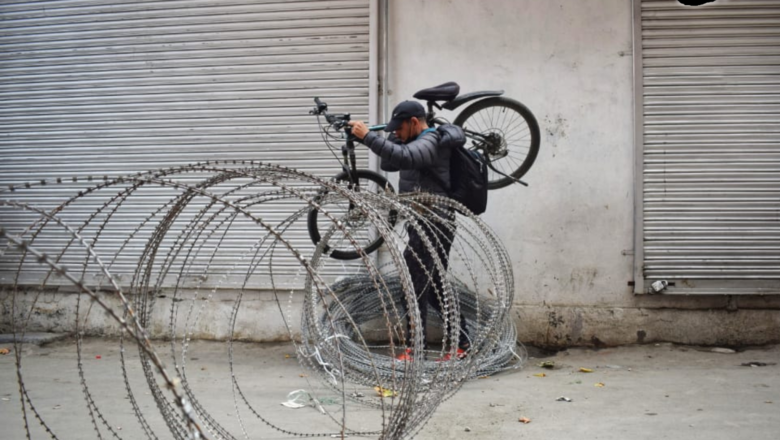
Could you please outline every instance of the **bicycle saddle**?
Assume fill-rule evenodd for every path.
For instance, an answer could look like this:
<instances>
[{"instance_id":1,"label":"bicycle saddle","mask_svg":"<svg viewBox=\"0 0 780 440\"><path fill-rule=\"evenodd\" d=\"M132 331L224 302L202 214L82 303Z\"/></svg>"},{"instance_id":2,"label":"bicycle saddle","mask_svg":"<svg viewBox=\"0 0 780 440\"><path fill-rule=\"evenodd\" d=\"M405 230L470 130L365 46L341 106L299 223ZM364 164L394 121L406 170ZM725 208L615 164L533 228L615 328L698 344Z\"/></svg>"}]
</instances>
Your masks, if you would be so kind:
<instances>
[{"instance_id":1,"label":"bicycle saddle","mask_svg":"<svg viewBox=\"0 0 780 440\"><path fill-rule=\"evenodd\" d=\"M456 98L460 90L460 86L454 82L449 82L433 87L421 90L414 94L413 97L420 100L429 101L451 101Z\"/></svg>"}]
</instances>

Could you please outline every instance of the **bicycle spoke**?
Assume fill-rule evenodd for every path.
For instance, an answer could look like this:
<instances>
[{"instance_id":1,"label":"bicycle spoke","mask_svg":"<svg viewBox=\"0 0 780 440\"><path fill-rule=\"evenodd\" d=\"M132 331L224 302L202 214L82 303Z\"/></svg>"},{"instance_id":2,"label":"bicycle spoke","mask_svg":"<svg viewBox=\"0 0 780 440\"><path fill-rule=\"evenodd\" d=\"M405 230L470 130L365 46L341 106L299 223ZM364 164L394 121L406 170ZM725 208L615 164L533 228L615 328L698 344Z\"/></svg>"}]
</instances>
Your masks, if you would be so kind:
<instances>
[{"instance_id":1,"label":"bicycle spoke","mask_svg":"<svg viewBox=\"0 0 780 440\"><path fill-rule=\"evenodd\" d=\"M337 242L333 245L332 244L331 250L335 250L334 249L338 250L342 249L342 245L346 237L346 235L342 233L340 235L339 233L339 238Z\"/></svg>"},{"instance_id":2,"label":"bicycle spoke","mask_svg":"<svg viewBox=\"0 0 780 440\"><path fill-rule=\"evenodd\" d=\"M473 116L475 116L479 115L481 121L485 123L487 125L483 126L482 124L477 124L477 129L474 131L477 131L481 133L484 133L489 127L489 121L486 120L485 116L485 112L480 111ZM474 119L476 123L477 122L475 117Z\"/></svg>"},{"instance_id":3,"label":"bicycle spoke","mask_svg":"<svg viewBox=\"0 0 780 440\"><path fill-rule=\"evenodd\" d=\"M522 145L512 143L514 144L508 144L507 147L507 154L520 152L524 155L523 156L527 155L527 154L530 149L528 145L526 144L522 144Z\"/></svg>"},{"instance_id":4,"label":"bicycle spoke","mask_svg":"<svg viewBox=\"0 0 780 440\"><path fill-rule=\"evenodd\" d=\"M528 133L527 134L526 136L521 136L521 138L527 138L531 136L530 130L528 126L527 125L519 126L520 130L518 134ZM512 129L505 132L505 138L510 138L510 137L514 138L515 133L517 132L517 128Z\"/></svg>"},{"instance_id":5,"label":"bicycle spoke","mask_svg":"<svg viewBox=\"0 0 780 440\"><path fill-rule=\"evenodd\" d=\"M503 107L499 112L502 116L500 124L496 126L501 130L502 134L502 135L506 136L506 130L502 127L507 127L508 125L506 124L508 116L511 119L510 115L508 115L507 108ZM510 123L511 125L511 120Z\"/></svg>"},{"instance_id":6,"label":"bicycle spoke","mask_svg":"<svg viewBox=\"0 0 780 440\"><path fill-rule=\"evenodd\" d=\"M497 118L496 115L496 107L492 107L494 108L491 108L491 118L490 120L491 124L491 128L495 128L496 127L496 123L495 122Z\"/></svg>"},{"instance_id":7,"label":"bicycle spoke","mask_svg":"<svg viewBox=\"0 0 780 440\"><path fill-rule=\"evenodd\" d=\"M508 125L512 126L515 121L519 119L518 124L522 127L528 127L527 123L520 113L516 113L518 112L513 112L514 114Z\"/></svg>"},{"instance_id":8,"label":"bicycle spoke","mask_svg":"<svg viewBox=\"0 0 780 440\"><path fill-rule=\"evenodd\" d=\"M524 162L527 156L528 155L524 155L520 156L515 154L509 154L505 157L511 158L515 160L520 162L522 165L522 162Z\"/></svg>"}]
</instances>

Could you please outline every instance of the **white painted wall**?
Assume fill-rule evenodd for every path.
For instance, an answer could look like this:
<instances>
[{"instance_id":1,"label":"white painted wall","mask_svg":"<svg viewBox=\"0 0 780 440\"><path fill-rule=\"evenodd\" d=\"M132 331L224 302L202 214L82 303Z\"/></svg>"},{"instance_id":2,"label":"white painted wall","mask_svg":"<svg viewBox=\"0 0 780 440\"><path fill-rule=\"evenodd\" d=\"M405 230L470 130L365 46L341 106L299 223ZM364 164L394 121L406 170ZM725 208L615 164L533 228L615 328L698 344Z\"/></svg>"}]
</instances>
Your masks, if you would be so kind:
<instances>
[{"instance_id":1,"label":"white painted wall","mask_svg":"<svg viewBox=\"0 0 780 440\"><path fill-rule=\"evenodd\" d=\"M764 343L776 341L780 323L780 297L680 297L635 295L627 283L633 279L634 181L632 10L630 0L390 0L389 88L391 105L411 97L417 90L449 81L459 82L462 92L499 88L528 106L538 118L542 131L541 154L525 179L530 185L529 189L517 185L491 192L488 211L482 217L494 228L512 254L516 289L515 314L521 341L552 345L646 342L656 340L706 344Z\"/></svg>"},{"instance_id":2,"label":"white painted wall","mask_svg":"<svg viewBox=\"0 0 780 440\"><path fill-rule=\"evenodd\" d=\"M542 130L542 147L536 163L525 179L531 184L526 188L516 185L490 193L489 211L482 217L503 237L514 262L519 303L588 304L629 305L633 296L627 282L632 279L633 213L633 176L631 10L629 0L556 0L426 1L392 0L390 15L391 103L406 99L419 89L451 80L460 83L462 92L490 89L506 89L506 95L524 102L536 115Z\"/></svg>"}]
</instances>

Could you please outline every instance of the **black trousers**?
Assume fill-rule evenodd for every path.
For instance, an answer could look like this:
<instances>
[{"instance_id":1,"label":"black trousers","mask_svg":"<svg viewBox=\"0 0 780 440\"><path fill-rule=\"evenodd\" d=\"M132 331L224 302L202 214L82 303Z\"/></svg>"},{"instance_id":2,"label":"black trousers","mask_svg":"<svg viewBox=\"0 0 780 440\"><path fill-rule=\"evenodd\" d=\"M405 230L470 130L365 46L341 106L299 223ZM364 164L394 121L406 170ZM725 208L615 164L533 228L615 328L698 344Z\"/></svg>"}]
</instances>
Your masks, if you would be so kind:
<instances>
[{"instance_id":1,"label":"black trousers","mask_svg":"<svg viewBox=\"0 0 780 440\"><path fill-rule=\"evenodd\" d=\"M442 278L446 275L449 259L449 255L454 235L454 223L448 222L442 225L442 220L435 219L428 223L422 223L418 226L423 230L419 232L411 226L407 226L408 238L407 246L404 252L404 258L410 273L414 288L421 317L420 325L422 329L424 348L426 344L426 329L428 305L432 305L437 312L442 313L442 305L439 298L443 295ZM461 330L458 339L458 347L465 349L469 347L465 317L461 311L460 318L460 326ZM434 260L433 254L423 241L423 236L425 236L438 255L445 273L438 270ZM455 215L450 211L432 210L443 219L451 218ZM407 330L407 340L411 340L413 323L410 318ZM406 307L408 317L409 307ZM445 335L448 329L444 327Z\"/></svg>"}]
</instances>

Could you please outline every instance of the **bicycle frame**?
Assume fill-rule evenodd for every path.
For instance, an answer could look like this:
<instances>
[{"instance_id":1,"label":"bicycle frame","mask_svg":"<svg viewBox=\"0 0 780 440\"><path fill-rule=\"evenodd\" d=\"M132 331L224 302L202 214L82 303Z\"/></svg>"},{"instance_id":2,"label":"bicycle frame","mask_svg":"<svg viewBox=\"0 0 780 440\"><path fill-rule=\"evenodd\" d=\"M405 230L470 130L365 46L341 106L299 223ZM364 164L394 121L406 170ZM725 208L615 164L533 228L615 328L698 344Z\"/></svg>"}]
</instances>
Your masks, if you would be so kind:
<instances>
[{"instance_id":1,"label":"bicycle frame","mask_svg":"<svg viewBox=\"0 0 780 440\"><path fill-rule=\"evenodd\" d=\"M344 127L344 131L346 138L345 144L341 147L343 159L344 159L342 167L343 171L349 175L349 180L348 189L358 192L360 191L360 185L357 173L356 155L355 150L356 138L351 131L351 127L347 125ZM387 125L377 125L369 127L369 131L379 131L384 129ZM353 209L355 208L354 204L350 201L349 205L349 209Z\"/></svg>"}]
</instances>

